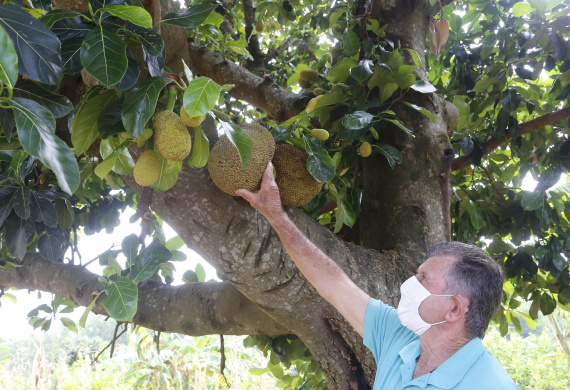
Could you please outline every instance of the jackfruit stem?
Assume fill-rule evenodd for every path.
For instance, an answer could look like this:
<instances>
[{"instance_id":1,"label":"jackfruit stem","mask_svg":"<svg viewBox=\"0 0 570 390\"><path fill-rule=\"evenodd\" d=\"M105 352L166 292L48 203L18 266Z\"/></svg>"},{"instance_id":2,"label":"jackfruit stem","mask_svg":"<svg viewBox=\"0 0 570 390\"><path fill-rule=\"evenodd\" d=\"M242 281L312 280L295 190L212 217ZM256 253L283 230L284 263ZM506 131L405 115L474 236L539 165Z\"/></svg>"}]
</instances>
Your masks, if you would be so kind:
<instances>
[{"instance_id":1,"label":"jackfruit stem","mask_svg":"<svg viewBox=\"0 0 570 390\"><path fill-rule=\"evenodd\" d=\"M168 94L168 99L167 104L165 109L169 111L173 111L176 101L177 93L178 92L174 89L169 89Z\"/></svg>"}]
</instances>

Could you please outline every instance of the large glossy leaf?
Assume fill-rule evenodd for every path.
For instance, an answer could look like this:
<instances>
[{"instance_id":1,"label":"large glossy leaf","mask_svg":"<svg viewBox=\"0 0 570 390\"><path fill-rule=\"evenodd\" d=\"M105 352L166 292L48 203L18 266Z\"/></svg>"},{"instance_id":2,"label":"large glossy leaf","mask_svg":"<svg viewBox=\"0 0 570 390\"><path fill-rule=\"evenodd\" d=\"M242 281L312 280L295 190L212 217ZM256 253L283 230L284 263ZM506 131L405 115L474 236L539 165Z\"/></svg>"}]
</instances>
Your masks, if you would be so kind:
<instances>
[{"instance_id":1,"label":"large glossy leaf","mask_svg":"<svg viewBox=\"0 0 570 390\"><path fill-rule=\"evenodd\" d=\"M23 79L19 79L13 91L13 96L32 100L42 105L51 111L54 117L57 118L67 115L74 108L71 102L66 96L59 95L46 90L37 84L29 80Z\"/></svg>"},{"instance_id":2,"label":"large glossy leaf","mask_svg":"<svg viewBox=\"0 0 570 390\"><path fill-rule=\"evenodd\" d=\"M63 19L67 19L71 18L80 17L80 13L76 11L71 10L55 9L56 10L51 10L45 14L41 16L38 20L49 28L50 28L58 21Z\"/></svg>"},{"instance_id":3,"label":"large glossy leaf","mask_svg":"<svg viewBox=\"0 0 570 390\"><path fill-rule=\"evenodd\" d=\"M106 105L104 109L100 113L97 120L98 132L102 139L105 139L111 136L119 134L125 131L122 121L121 112L124 101L125 100L120 98Z\"/></svg>"},{"instance_id":4,"label":"large glossy leaf","mask_svg":"<svg viewBox=\"0 0 570 390\"><path fill-rule=\"evenodd\" d=\"M147 279L152 276L159 265L168 261L172 257L172 253L163 245L157 241L153 241L149 246L142 250L135 260L135 262L132 268L132 276L134 282L139 282Z\"/></svg>"},{"instance_id":5,"label":"large glossy leaf","mask_svg":"<svg viewBox=\"0 0 570 390\"><path fill-rule=\"evenodd\" d=\"M55 200L55 208L57 216L57 224L63 229L68 229L74 221L75 215L73 208L70 202L67 199L59 198Z\"/></svg>"},{"instance_id":6,"label":"large glossy leaf","mask_svg":"<svg viewBox=\"0 0 570 390\"><path fill-rule=\"evenodd\" d=\"M77 162L73 153L65 143L55 135L55 121L50 111L38 103L31 100L20 98L14 98L9 102L13 109L17 129L20 142L22 146L29 154L39 158L44 164L56 174L59 185L63 191L72 194L77 188L79 184L79 170Z\"/></svg>"},{"instance_id":7,"label":"large glossy leaf","mask_svg":"<svg viewBox=\"0 0 570 390\"><path fill-rule=\"evenodd\" d=\"M25 221L20 218L13 212L6 220L4 224L4 238L8 251L17 258L22 259L26 253L27 235Z\"/></svg>"},{"instance_id":8,"label":"large glossy leaf","mask_svg":"<svg viewBox=\"0 0 570 390\"><path fill-rule=\"evenodd\" d=\"M13 208L14 204L17 199L17 194L16 192L12 192L12 193L6 196L1 200L0 201L0 226L2 225L9 216L13 210Z\"/></svg>"},{"instance_id":9,"label":"large glossy leaf","mask_svg":"<svg viewBox=\"0 0 570 390\"><path fill-rule=\"evenodd\" d=\"M123 78L128 66L128 62L126 54L126 44L115 32L106 27L100 25L91 30L84 39L81 48L81 63L86 70L104 85L109 86L116 84Z\"/></svg>"},{"instance_id":10,"label":"large glossy leaf","mask_svg":"<svg viewBox=\"0 0 570 390\"><path fill-rule=\"evenodd\" d=\"M16 51L8 35L2 26L0 24L0 82L6 85L10 88L12 88L16 82L18 75L18 59Z\"/></svg>"},{"instance_id":11,"label":"large glossy leaf","mask_svg":"<svg viewBox=\"0 0 570 390\"><path fill-rule=\"evenodd\" d=\"M58 223L58 216L54 205L49 199L42 195L34 191L31 195L30 203L31 213L31 219L37 222L42 222L48 227L56 227Z\"/></svg>"},{"instance_id":12,"label":"large glossy leaf","mask_svg":"<svg viewBox=\"0 0 570 390\"><path fill-rule=\"evenodd\" d=\"M143 7L124 5L109 5L111 6L106 6L97 10L101 13L107 12L114 16L132 23L139 26L148 28L152 27L152 17Z\"/></svg>"},{"instance_id":13,"label":"large glossy leaf","mask_svg":"<svg viewBox=\"0 0 570 390\"><path fill-rule=\"evenodd\" d=\"M403 157L400 151L394 147L389 145L383 144L375 144L374 147L376 149L387 158L389 165L393 169L398 165L402 163Z\"/></svg>"},{"instance_id":14,"label":"large glossy leaf","mask_svg":"<svg viewBox=\"0 0 570 390\"><path fill-rule=\"evenodd\" d=\"M19 217L23 219L29 219L31 211L30 210L30 199L32 192L27 186L21 186L16 192L16 196L15 201L13 206L14 210Z\"/></svg>"},{"instance_id":15,"label":"large glossy leaf","mask_svg":"<svg viewBox=\"0 0 570 390\"><path fill-rule=\"evenodd\" d=\"M431 93L436 92L437 89L430 83L426 81L422 80L418 80L415 84L411 86L412 89L418 92L423 93Z\"/></svg>"},{"instance_id":16,"label":"large glossy leaf","mask_svg":"<svg viewBox=\"0 0 570 390\"><path fill-rule=\"evenodd\" d=\"M131 234L123 239L122 244L122 251L126 258L129 264L136 258L138 252L139 242L139 237L135 234Z\"/></svg>"},{"instance_id":17,"label":"large glossy leaf","mask_svg":"<svg viewBox=\"0 0 570 390\"><path fill-rule=\"evenodd\" d=\"M83 40L83 37L74 37L69 39L62 42L61 47L61 54L62 58L63 70L65 74L76 74L81 71L82 68L80 52Z\"/></svg>"},{"instance_id":18,"label":"large glossy leaf","mask_svg":"<svg viewBox=\"0 0 570 390\"><path fill-rule=\"evenodd\" d=\"M118 5L122 4L126 1L122 0L88 0L90 6L93 11L94 12L102 8L107 6Z\"/></svg>"},{"instance_id":19,"label":"large glossy leaf","mask_svg":"<svg viewBox=\"0 0 570 390\"><path fill-rule=\"evenodd\" d=\"M98 117L106 106L116 98L114 91L108 91L103 94L94 96L88 99L84 99L74 117L71 124L71 129L72 133L71 138L75 153L79 155L85 152L91 145L99 135L98 126Z\"/></svg>"},{"instance_id":20,"label":"large glossy leaf","mask_svg":"<svg viewBox=\"0 0 570 390\"><path fill-rule=\"evenodd\" d=\"M316 180L320 182L325 182L330 180L335 177L336 172L334 162L327 152L322 146L318 140L314 139L309 140L305 138L305 149L309 156L307 160L307 169Z\"/></svg>"},{"instance_id":21,"label":"large glossy leaf","mask_svg":"<svg viewBox=\"0 0 570 390\"><path fill-rule=\"evenodd\" d=\"M200 127L194 127L194 138L192 148L192 152L189 160L188 161L188 166L195 168L201 168L206 166L209 156L209 141L204 135Z\"/></svg>"},{"instance_id":22,"label":"large glossy leaf","mask_svg":"<svg viewBox=\"0 0 570 390\"><path fill-rule=\"evenodd\" d=\"M31 79L50 85L57 85L62 77L62 64L60 52L60 42L56 36L47 27L21 8L12 5L0 4L0 24L11 39L18 57L18 69L19 73Z\"/></svg>"},{"instance_id":23,"label":"large glossy leaf","mask_svg":"<svg viewBox=\"0 0 570 390\"><path fill-rule=\"evenodd\" d=\"M190 117L193 117L203 115L209 112L215 105L221 91L221 87L214 81L207 77L198 77L190 82L184 94L183 100L184 108Z\"/></svg>"},{"instance_id":24,"label":"large glossy leaf","mask_svg":"<svg viewBox=\"0 0 570 390\"><path fill-rule=\"evenodd\" d=\"M139 77L140 72L138 64L134 56L129 48L126 49L128 63L127 70L124 75L120 82L115 85L115 88L119 91L124 91L129 89L133 87L136 83Z\"/></svg>"},{"instance_id":25,"label":"large glossy leaf","mask_svg":"<svg viewBox=\"0 0 570 390\"><path fill-rule=\"evenodd\" d=\"M66 239L63 230L59 227L54 228L47 228L44 234L38 238L38 249L41 256L45 259L49 261L53 262L57 261L62 258L66 250Z\"/></svg>"},{"instance_id":26,"label":"large glossy leaf","mask_svg":"<svg viewBox=\"0 0 570 390\"><path fill-rule=\"evenodd\" d=\"M159 22L174 25L189 28L197 27L201 25L208 17L215 8L217 8L217 5L202 4L198 4L190 7L186 10L177 12L169 13L163 17L163 19Z\"/></svg>"},{"instance_id":27,"label":"large glossy leaf","mask_svg":"<svg viewBox=\"0 0 570 390\"><path fill-rule=\"evenodd\" d=\"M85 23L80 17L71 18L63 19L56 21L52 27L51 26L51 31L58 37L61 42L63 42L69 39L77 37L84 37L90 32L94 25Z\"/></svg>"},{"instance_id":28,"label":"large glossy leaf","mask_svg":"<svg viewBox=\"0 0 570 390\"><path fill-rule=\"evenodd\" d=\"M183 165L182 161L171 161L164 158L160 153L157 148L155 143L155 151L157 155L159 164L159 176L155 183L152 186L152 188L158 191L166 191L172 188L176 183L178 179L178 174L182 169Z\"/></svg>"},{"instance_id":29,"label":"large glossy leaf","mask_svg":"<svg viewBox=\"0 0 570 390\"><path fill-rule=\"evenodd\" d=\"M482 212L479 208L473 201L469 201L468 208L471 219L471 222L474 228L478 230L482 229L485 225L485 220Z\"/></svg>"},{"instance_id":30,"label":"large glossy leaf","mask_svg":"<svg viewBox=\"0 0 570 390\"><path fill-rule=\"evenodd\" d=\"M115 281L108 285L106 289L105 289L107 296L102 302L104 308L111 317L117 321L130 322L136 313L138 304L138 291L137 284L127 277L120 277Z\"/></svg>"},{"instance_id":31,"label":"large glossy leaf","mask_svg":"<svg viewBox=\"0 0 570 390\"><path fill-rule=\"evenodd\" d=\"M123 124L127 132L131 133L135 138L139 138L143 133L145 125L152 116L155 110L159 94L165 86L169 84L172 80L165 77L151 77L137 83L127 94L121 113Z\"/></svg>"},{"instance_id":32,"label":"large glossy leaf","mask_svg":"<svg viewBox=\"0 0 570 390\"><path fill-rule=\"evenodd\" d=\"M164 45L164 41L161 35L157 31L152 28L144 28L131 23L128 23L125 28L128 31L135 35L140 41L142 45L148 54L155 57L163 56Z\"/></svg>"},{"instance_id":33,"label":"large glossy leaf","mask_svg":"<svg viewBox=\"0 0 570 390\"><path fill-rule=\"evenodd\" d=\"M253 151L253 143L251 139L247 133L240 127L232 122L233 121L227 122L220 121L225 134L233 145L237 148L243 168L246 167L252 155Z\"/></svg>"},{"instance_id":34,"label":"large glossy leaf","mask_svg":"<svg viewBox=\"0 0 570 390\"><path fill-rule=\"evenodd\" d=\"M374 117L372 114L362 111L358 111L347 115L343 118L342 123L345 128L352 130L357 130L362 129L367 126L371 123Z\"/></svg>"},{"instance_id":35,"label":"large glossy leaf","mask_svg":"<svg viewBox=\"0 0 570 390\"><path fill-rule=\"evenodd\" d=\"M132 174L133 170L135 164L128 150L128 146L131 142L124 142L117 137L110 137L101 141L100 150L101 154L104 159L112 158L114 161L113 171L119 174Z\"/></svg>"}]
</instances>

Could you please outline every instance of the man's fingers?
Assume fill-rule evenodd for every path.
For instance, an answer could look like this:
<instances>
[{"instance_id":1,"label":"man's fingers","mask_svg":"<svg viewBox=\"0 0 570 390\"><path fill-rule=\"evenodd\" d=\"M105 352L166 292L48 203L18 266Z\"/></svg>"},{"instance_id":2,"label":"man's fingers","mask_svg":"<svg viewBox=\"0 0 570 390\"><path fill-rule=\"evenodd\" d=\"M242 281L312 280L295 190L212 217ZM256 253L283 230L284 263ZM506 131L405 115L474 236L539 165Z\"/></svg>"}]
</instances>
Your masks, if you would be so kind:
<instances>
[{"instance_id":1,"label":"man's fingers","mask_svg":"<svg viewBox=\"0 0 570 390\"><path fill-rule=\"evenodd\" d=\"M269 161L263 175L263 181L272 181L274 180L273 169L273 165L271 161Z\"/></svg>"},{"instance_id":2,"label":"man's fingers","mask_svg":"<svg viewBox=\"0 0 570 390\"><path fill-rule=\"evenodd\" d=\"M255 196L255 194L245 189L238 189L235 194L242 197L246 200L251 203L253 199Z\"/></svg>"}]
</instances>

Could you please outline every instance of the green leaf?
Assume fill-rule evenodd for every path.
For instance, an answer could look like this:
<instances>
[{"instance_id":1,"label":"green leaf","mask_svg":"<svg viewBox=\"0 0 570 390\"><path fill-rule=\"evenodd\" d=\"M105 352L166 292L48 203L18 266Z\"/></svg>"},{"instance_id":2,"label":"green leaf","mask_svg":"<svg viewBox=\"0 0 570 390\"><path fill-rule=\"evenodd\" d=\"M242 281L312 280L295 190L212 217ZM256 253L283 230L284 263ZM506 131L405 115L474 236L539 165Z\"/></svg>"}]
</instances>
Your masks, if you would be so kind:
<instances>
[{"instance_id":1,"label":"green leaf","mask_svg":"<svg viewBox=\"0 0 570 390\"><path fill-rule=\"evenodd\" d=\"M165 77L151 77L138 82L135 85L131 90L127 92L121 113L123 125L127 132L131 133L135 138L139 138L142 134L145 126L154 113L158 99L160 93L165 86L169 84L172 80Z\"/></svg>"},{"instance_id":2,"label":"green leaf","mask_svg":"<svg viewBox=\"0 0 570 390\"><path fill-rule=\"evenodd\" d=\"M73 106L71 102L67 97L50 92L32 81L24 79L20 79L16 84L13 91L13 96L32 100L42 105L51 111L54 117L57 118L67 115L73 110Z\"/></svg>"},{"instance_id":3,"label":"green leaf","mask_svg":"<svg viewBox=\"0 0 570 390\"><path fill-rule=\"evenodd\" d=\"M541 305L541 301L542 297L540 292L536 293L536 296L533 298L532 303L529 309L529 313L530 317L534 320L537 320L538 316L538 311Z\"/></svg>"},{"instance_id":4,"label":"green leaf","mask_svg":"<svg viewBox=\"0 0 570 390\"><path fill-rule=\"evenodd\" d=\"M138 302L138 293L137 284L127 277L119 277L116 281L109 284L105 290L107 295L107 296L102 302L103 306L109 315L110 316L117 321L130 322L136 313Z\"/></svg>"},{"instance_id":5,"label":"green leaf","mask_svg":"<svg viewBox=\"0 0 570 390\"><path fill-rule=\"evenodd\" d=\"M59 198L55 200L55 208L57 216L57 224L63 229L68 229L74 221L75 216L74 211L69 201L63 198Z\"/></svg>"},{"instance_id":6,"label":"green leaf","mask_svg":"<svg viewBox=\"0 0 570 390\"><path fill-rule=\"evenodd\" d=\"M158 191L166 191L173 187L176 183L178 179L178 174L182 169L183 165L183 161L172 161L168 160L163 157L158 149L155 144L154 150L157 154L159 165L159 177L155 183L151 187Z\"/></svg>"},{"instance_id":7,"label":"green leaf","mask_svg":"<svg viewBox=\"0 0 570 390\"><path fill-rule=\"evenodd\" d=\"M117 137L109 137L109 138L102 140L100 146L100 150L101 154L104 159L114 159L113 171L120 175L132 174L135 163L127 148L132 143L129 141L123 141Z\"/></svg>"},{"instance_id":8,"label":"green leaf","mask_svg":"<svg viewBox=\"0 0 570 390\"><path fill-rule=\"evenodd\" d=\"M195 168L203 168L207 163L209 156L209 141L204 135L200 127L196 127L194 130L194 138L193 142L191 155L188 161L188 166Z\"/></svg>"},{"instance_id":9,"label":"green leaf","mask_svg":"<svg viewBox=\"0 0 570 390\"><path fill-rule=\"evenodd\" d=\"M66 245L66 239L63 231L60 227L52 228L47 227L45 233L38 238L38 249L41 256L45 259L51 262L56 262L62 258L67 248Z\"/></svg>"},{"instance_id":10,"label":"green leaf","mask_svg":"<svg viewBox=\"0 0 570 390\"><path fill-rule=\"evenodd\" d=\"M92 301L89 306L86 307L78 323L83 328L85 328L85 326L88 315L92 310L95 305L97 300L104 290L98 293Z\"/></svg>"},{"instance_id":11,"label":"green leaf","mask_svg":"<svg viewBox=\"0 0 570 390\"><path fill-rule=\"evenodd\" d=\"M137 37L148 54L154 57L161 57L164 49L164 41L161 35L157 31L152 28L145 28L135 25L131 23L128 23L125 28L125 29L133 34Z\"/></svg>"},{"instance_id":12,"label":"green leaf","mask_svg":"<svg viewBox=\"0 0 570 390\"><path fill-rule=\"evenodd\" d=\"M32 191L27 186L22 186L15 192L16 198L13 207L14 210L19 217L23 219L29 219L31 211L30 208L30 199Z\"/></svg>"},{"instance_id":13,"label":"green leaf","mask_svg":"<svg viewBox=\"0 0 570 390\"><path fill-rule=\"evenodd\" d=\"M534 191L526 194L521 200L521 204L524 209L528 211L536 210L543 207L544 202L545 198L545 194L540 191Z\"/></svg>"},{"instance_id":14,"label":"green leaf","mask_svg":"<svg viewBox=\"0 0 570 390\"><path fill-rule=\"evenodd\" d=\"M421 63L420 58L418 54L415 50L411 49L402 49L405 50L409 53L417 68L417 69L421 69Z\"/></svg>"},{"instance_id":15,"label":"green leaf","mask_svg":"<svg viewBox=\"0 0 570 390\"><path fill-rule=\"evenodd\" d=\"M356 111L353 113L345 116L342 121L342 125L346 128L352 130L357 130L362 129L367 126L371 123L374 117L373 115L364 111Z\"/></svg>"},{"instance_id":16,"label":"green leaf","mask_svg":"<svg viewBox=\"0 0 570 390\"><path fill-rule=\"evenodd\" d=\"M372 89L377 86L383 85L394 81L391 68L386 64L380 63L374 66L373 74L367 84L368 88Z\"/></svg>"},{"instance_id":17,"label":"green leaf","mask_svg":"<svg viewBox=\"0 0 570 390\"><path fill-rule=\"evenodd\" d=\"M198 263L195 268L195 272L198 280L200 282L204 282L206 277L206 273L204 267L199 263Z\"/></svg>"},{"instance_id":18,"label":"green leaf","mask_svg":"<svg viewBox=\"0 0 570 390\"><path fill-rule=\"evenodd\" d=\"M385 103L394 93L394 92L398 90L398 84L395 82L390 82L379 86L380 98L382 103Z\"/></svg>"},{"instance_id":19,"label":"green leaf","mask_svg":"<svg viewBox=\"0 0 570 390\"><path fill-rule=\"evenodd\" d=\"M113 157L106 159L100 163L96 168L95 166L94 172L100 179L104 179L113 169L114 166L117 159L116 157Z\"/></svg>"},{"instance_id":20,"label":"green leaf","mask_svg":"<svg viewBox=\"0 0 570 390\"><path fill-rule=\"evenodd\" d=\"M41 194L33 191L30 198L30 218L37 222L43 222L46 226L54 228L58 225L58 217L56 209L54 205L48 198Z\"/></svg>"},{"instance_id":21,"label":"green leaf","mask_svg":"<svg viewBox=\"0 0 570 390\"><path fill-rule=\"evenodd\" d=\"M356 80L358 83L362 83L368 79L373 73L372 66L373 68L373 62L370 60L363 60L357 66L350 69L350 73L352 78Z\"/></svg>"},{"instance_id":22,"label":"green leaf","mask_svg":"<svg viewBox=\"0 0 570 390\"><path fill-rule=\"evenodd\" d=\"M402 102L406 105L423 114L428 117L431 121L435 123L436 121L435 117L434 117L433 113L423 107L417 105L409 102Z\"/></svg>"},{"instance_id":23,"label":"green leaf","mask_svg":"<svg viewBox=\"0 0 570 390\"><path fill-rule=\"evenodd\" d=\"M398 119L384 119L382 120L387 121L395 125L399 128L404 131L409 135L413 137L415 137L411 130L410 130Z\"/></svg>"},{"instance_id":24,"label":"green leaf","mask_svg":"<svg viewBox=\"0 0 570 390\"><path fill-rule=\"evenodd\" d=\"M360 49L361 42L359 36L354 32L350 28L344 32L342 39L343 43L343 52L346 56L350 57L356 54Z\"/></svg>"},{"instance_id":25,"label":"green leaf","mask_svg":"<svg viewBox=\"0 0 570 390\"><path fill-rule=\"evenodd\" d=\"M436 92L437 89L430 83L426 81L422 80L418 80L415 84L411 86L412 89L418 92L423 93L431 93Z\"/></svg>"},{"instance_id":26,"label":"green leaf","mask_svg":"<svg viewBox=\"0 0 570 390\"><path fill-rule=\"evenodd\" d=\"M6 246L9 252L19 259L23 259L26 252L27 237L25 221L16 216L14 212L5 220L4 227L5 231L4 236Z\"/></svg>"},{"instance_id":27,"label":"green leaf","mask_svg":"<svg viewBox=\"0 0 570 390\"><path fill-rule=\"evenodd\" d=\"M45 165L55 173L58 179L59 186L66 192L71 195L76 190L79 185L79 170L77 162L73 153L65 143L55 135L55 121L50 111L39 104L31 100L19 98L13 98L9 103L13 108L16 125L20 142L22 146L29 154L39 158Z\"/></svg>"},{"instance_id":28,"label":"green leaf","mask_svg":"<svg viewBox=\"0 0 570 390\"><path fill-rule=\"evenodd\" d=\"M520 105L522 98L520 94L513 88L508 88L503 94L503 98L501 99L501 103L506 111L511 112L516 111Z\"/></svg>"},{"instance_id":29,"label":"green leaf","mask_svg":"<svg viewBox=\"0 0 570 390\"><path fill-rule=\"evenodd\" d=\"M148 28L152 27L152 18L150 14L143 8L137 6L121 5L109 5L111 6L106 6L99 9L96 11L102 13L107 12L121 19L126 20L134 24L139 26Z\"/></svg>"},{"instance_id":30,"label":"green leaf","mask_svg":"<svg viewBox=\"0 0 570 390\"><path fill-rule=\"evenodd\" d=\"M315 139L308 140L305 136L305 149L309 156L307 160L307 169L316 180L320 182L325 182L331 180L335 177L336 171L334 163L332 159L328 154L319 141Z\"/></svg>"},{"instance_id":31,"label":"green leaf","mask_svg":"<svg viewBox=\"0 0 570 390\"><path fill-rule=\"evenodd\" d=\"M81 46L83 41L83 37L75 37L66 40L61 43L61 54L62 58L63 70L65 74L76 74L80 72L82 68L80 53Z\"/></svg>"},{"instance_id":32,"label":"green leaf","mask_svg":"<svg viewBox=\"0 0 570 390\"><path fill-rule=\"evenodd\" d=\"M531 5L526 3L518 2L512 8L512 12L513 16L518 17L524 16L531 13L533 9Z\"/></svg>"},{"instance_id":33,"label":"green leaf","mask_svg":"<svg viewBox=\"0 0 570 390\"><path fill-rule=\"evenodd\" d=\"M168 240L165 244L165 246L168 250L173 251L180 249L181 247L185 245L185 243L181 237L179 235Z\"/></svg>"},{"instance_id":34,"label":"green leaf","mask_svg":"<svg viewBox=\"0 0 570 390\"><path fill-rule=\"evenodd\" d=\"M123 239L121 248L123 253L127 259L129 265L136 257L138 252L139 242L139 237L135 234L131 234Z\"/></svg>"},{"instance_id":35,"label":"green leaf","mask_svg":"<svg viewBox=\"0 0 570 390\"><path fill-rule=\"evenodd\" d=\"M43 23L46 27L50 28L58 21L63 19L74 18L82 15L78 12L70 10L54 9L41 16L38 20Z\"/></svg>"},{"instance_id":36,"label":"green leaf","mask_svg":"<svg viewBox=\"0 0 570 390\"><path fill-rule=\"evenodd\" d=\"M121 81L116 84L115 87L118 91L125 91L131 89L137 81L140 74L140 70L136 59L128 47L126 51L127 57L127 63L128 61L127 69Z\"/></svg>"},{"instance_id":37,"label":"green leaf","mask_svg":"<svg viewBox=\"0 0 570 390\"><path fill-rule=\"evenodd\" d=\"M169 13L163 17L163 19L159 22L187 28L192 28L200 26L208 17L211 13L219 5L197 4L199 5L190 6L187 10L177 12Z\"/></svg>"},{"instance_id":38,"label":"green leaf","mask_svg":"<svg viewBox=\"0 0 570 390\"><path fill-rule=\"evenodd\" d=\"M173 254L164 246L157 241L153 241L149 246L142 250L135 260L132 270L133 282L139 282L148 279L153 275L157 267L161 264L169 261Z\"/></svg>"},{"instance_id":39,"label":"green leaf","mask_svg":"<svg viewBox=\"0 0 570 390\"><path fill-rule=\"evenodd\" d=\"M326 79L334 83L341 83L347 80L350 74L350 69L356 66L358 63L357 61L351 58L344 58L334 66L334 68L327 74Z\"/></svg>"},{"instance_id":40,"label":"green leaf","mask_svg":"<svg viewBox=\"0 0 570 390\"><path fill-rule=\"evenodd\" d=\"M383 144L375 144L372 148L377 148L379 152L383 154L387 159L391 168L394 169L398 165L402 163L403 157L400 151L394 147L389 145Z\"/></svg>"},{"instance_id":41,"label":"green leaf","mask_svg":"<svg viewBox=\"0 0 570 390\"><path fill-rule=\"evenodd\" d=\"M67 328L75 333L78 333L78 330L76 325L74 321L68 318L62 317L60 319L63 325Z\"/></svg>"},{"instance_id":42,"label":"green leaf","mask_svg":"<svg viewBox=\"0 0 570 390\"><path fill-rule=\"evenodd\" d=\"M550 295L546 293L545 292L542 296L540 303L540 309L543 315L548 315L552 313L556 307L556 302L554 298Z\"/></svg>"},{"instance_id":43,"label":"green leaf","mask_svg":"<svg viewBox=\"0 0 570 390\"><path fill-rule=\"evenodd\" d=\"M106 27L99 25L91 30L84 39L81 48L80 56L83 67L94 77L106 86L111 86L120 82L127 70L128 64L126 53L126 44L115 32Z\"/></svg>"},{"instance_id":44,"label":"green leaf","mask_svg":"<svg viewBox=\"0 0 570 390\"><path fill-rule=\"evenodd\" d=\"M247 133L240 127L232 122L225 122L221 121L220 123L226 135L232 144L237 148L243 168L246 167L252 155L253 151L253 144L251 139Z\"/></svg>"},{"instance_id":45,"label":"green leaf","mask_svg":"<svg viewBox=\"0 0 570 390\"><path fill-rule=\"evenodd\" d=\"M16 82L18 75L18 57L13 45L8 35L2 26L0 24L0 82L8 86L9 89L13 88Z\"/></svg>"},{"instance_id":46,"label":"green leaf","mask_svg":"<svg viewBox=\"0 0 570 390\"><path fill-rule=\"evenodd\" d=\"M195 283L199 282L198 278L195 272L191 270L186 270L188 271L185 271L182 277L182 281L185 283Z\"/></svg>"},{"instance_id":47,"label":"green leaf","mask_svg":"<svg viewBox=\"0 0 570 390\"><path fill-rule=\"evenodd\" d=\"M206 114L214 107L221 91L221 87L208 77L198 77L191 81L184 93L183 100L184 108L190 117L194 117Z\"/></svg>"},{"instance_id":48,"label":"green leaf","mask_svg":"<svg viewBox=\"0 0 570 390\"><path fill-rule=\"evenodd\" d=\"M485 220L483 214L479 208L474 202L470 200L468 206L468 210L471 218L471 222L473 226L475 229L480 230L485 226Z\"/></svg>"},{"instance_id":49,"label":"green leaf","mask_svg":"<svg viewBox=\"0 0 570 390\"><path fill-rule=\"evenodd\" d=\"M47 27L28 13L19 7L12 5L0 4L0 26L3 28L10 38L18 56L18 72L24 76L37 81L51 85L58 85L62 76L62 64L60 52L60 40Z\"/></svg>"},{"instance_id":50,"label":"green leaf","mask_svg":"<svg viewBox=\"0 0 570 390\"><path fill-rule=\"evenodd\" d=\"M116 98L115 91L108 91L100 95L96 95L89 98L85 98L73 118L71 125L71 140L76 154L80 155L87 151L99 135L98 126L98 118L100 114L107 105Z\"/></svg>"}]
</instances>

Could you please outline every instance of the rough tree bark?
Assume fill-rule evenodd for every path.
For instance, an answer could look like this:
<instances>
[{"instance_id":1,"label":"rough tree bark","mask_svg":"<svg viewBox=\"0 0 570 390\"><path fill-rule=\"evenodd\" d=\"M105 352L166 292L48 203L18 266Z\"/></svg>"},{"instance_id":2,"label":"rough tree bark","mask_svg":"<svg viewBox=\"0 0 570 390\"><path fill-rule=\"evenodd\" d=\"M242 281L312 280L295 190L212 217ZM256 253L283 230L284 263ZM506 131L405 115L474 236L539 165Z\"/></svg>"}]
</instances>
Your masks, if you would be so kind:
<instances>
[{"instance_id":1,"label":"rough tree bark","mask_svg":"<svg viewBox=\"0 0 570 390\"><path fill-rule=\"evenodd\" d=\"M248 334L263 332L270 334L294 333L303 340L323 369L331 389L371 389L376 364L359 337L335 310L322 299L299 272L283 249L275 233L266 220L244 201L225 194L214 186L206 170L185 167L176 185L170 191L153 193L152 209L180 235L186 243L223 274L234 287L226 283L207 286L202 284L181 287L176 290L166 286L146 285L141 287L140 312L135 321L154 329L192 334L194 327L218 333L230 332ZM303 232L341 266L354 281L372 296L393 305L397 303L400 283L414 272L429 245L449 239L449 170L452 158L441 100L437 95L413 96L408 99L433 111L439 122L432 123L424 117L401 107L394 108L407 127L415 131L415 139L390 130L384 132L385 140L403 152L404 164L392 171L382 159L368 159L364 167L364 191L360 229L362 246L346 243L298 209L290 208L287 212ZM220 84L232 83L238 85L230 94L262 109L279 122L295 114L289 104L294 95L280 88L269 79L259 78L208 49L187 41L176 28L171 36L164 32L167 47L181 38L188 47L188 64L195 73L210 77ZM29 257L19 271L0 270L0 285L51 291L72 299L80 305L88 305L91 292L101 288L95 278L71 265L41 263ZM382 25L388 23L387 36L404 47L416 50L423 59L430 9L428 0L374 0L373 15ZM199 323L181 307L181 295L193 302L191 312L203 310L209 323ZM225 297L243 310L234 321L228 317L237 313L234 307L208 307L208 303L221 301ZM158 305L165 304L178 315L154 314L153 302ZM143 192L131 177L125 177L125 182L139 193ZM170 0L161 0L162 14L166 13L171 5ZM69 289L68 280L75 280L76 289ZM416 76L426 79L424 68ZM104 309L97 304L96 311L104 314ZM39 278L49 272L51 280ZM205 294L210 292L219 298L208 298ZM141 151L131 148L135 157ZM57 268L41 269L49 265ZM247 322L248 313L253 317Z\"/></svg>"}]
</instances>

